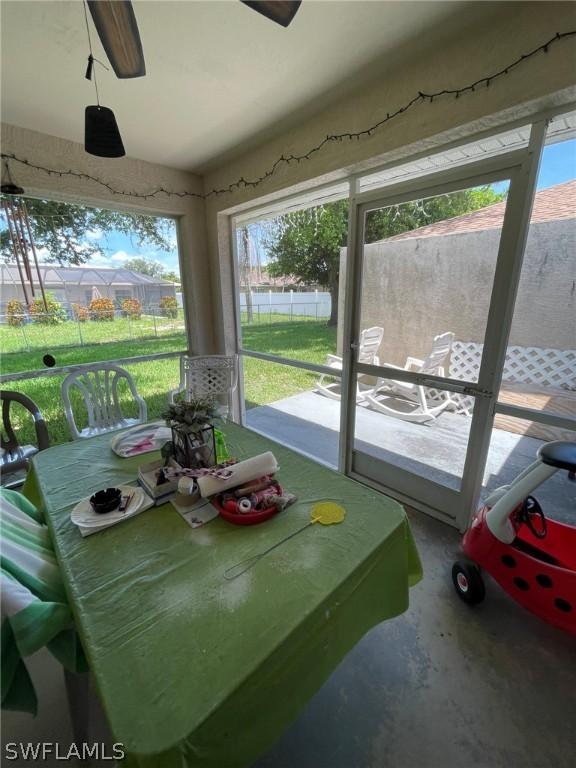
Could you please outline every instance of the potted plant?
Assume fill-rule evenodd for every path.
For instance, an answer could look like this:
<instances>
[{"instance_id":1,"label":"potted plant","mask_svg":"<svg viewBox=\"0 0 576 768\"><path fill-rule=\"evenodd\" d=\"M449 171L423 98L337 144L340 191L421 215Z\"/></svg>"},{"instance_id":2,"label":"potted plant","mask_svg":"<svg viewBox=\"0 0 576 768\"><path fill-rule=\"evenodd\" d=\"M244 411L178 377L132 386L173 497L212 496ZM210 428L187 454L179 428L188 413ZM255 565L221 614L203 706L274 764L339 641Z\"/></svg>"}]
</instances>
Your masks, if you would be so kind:
<instances>
[{"instance_id":1,"label":"potted plant","mask_svg":"<svg viewBox=\"0 0 576 768\"><path fill-rule=\"evenodd\" d=\"M169 449L176 462L184 467L192 468L210 467L216 465L216 449L214 428L211 422L216 416L216 410L211 400L201 399L193 399L189 401L182 400L170 405L162 415L172 432L172 440Z\"/></svg>"}]
</instances>

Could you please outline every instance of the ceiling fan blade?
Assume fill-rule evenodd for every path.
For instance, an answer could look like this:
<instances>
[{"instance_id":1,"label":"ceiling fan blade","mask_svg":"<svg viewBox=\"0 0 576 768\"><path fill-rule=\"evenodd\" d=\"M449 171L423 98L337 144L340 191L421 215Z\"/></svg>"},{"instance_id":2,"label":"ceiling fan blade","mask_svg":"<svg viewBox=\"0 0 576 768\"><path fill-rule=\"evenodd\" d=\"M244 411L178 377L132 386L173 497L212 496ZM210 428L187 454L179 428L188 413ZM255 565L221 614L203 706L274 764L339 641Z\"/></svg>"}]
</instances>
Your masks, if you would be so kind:
<instances>
[{"instance_id":1,"label":"ceiling fan blade","mask_svg":"<svg viewBox=\"0 0 576 768\"><path fill-rule=\"evenodd\" d=\"M134 11L130 0L86 0L95 26L107 56L118 78L132 78L144 76L146 72L142 46Z\"/></svg>"},{"instance_id":2,"label":"ceiling fan blade","mask_svg":"<svg viewBox=\"0 0 576 768\"><path fill-rule=\"evenodd\" d=\"M288 27L296 14L301 4L302 0L241 0L241 2L261 14L284 27Z\"/></svg>"}]
</instances>

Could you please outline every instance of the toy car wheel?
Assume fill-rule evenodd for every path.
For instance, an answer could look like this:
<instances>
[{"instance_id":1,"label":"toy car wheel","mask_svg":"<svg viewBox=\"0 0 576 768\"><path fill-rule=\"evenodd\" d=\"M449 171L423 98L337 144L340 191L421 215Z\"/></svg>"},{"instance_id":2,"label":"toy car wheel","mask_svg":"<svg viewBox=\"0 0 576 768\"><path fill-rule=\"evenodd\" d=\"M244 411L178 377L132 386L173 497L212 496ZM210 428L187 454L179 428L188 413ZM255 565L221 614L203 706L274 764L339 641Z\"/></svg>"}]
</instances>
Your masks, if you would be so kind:
<instances>
[{"instance_id":1,"label":"toy car wheel","mask_svg":"<svg viewBox=\"0 0 576 768\"><path fill-rule=\"evenodd\" d=\"M478 568L475 564L458 561L453 565L452 572L452 580L457 593L461 599L469 605L481 603L485 596L485 588L483 580Z\"/></svg>"}]
</instances>

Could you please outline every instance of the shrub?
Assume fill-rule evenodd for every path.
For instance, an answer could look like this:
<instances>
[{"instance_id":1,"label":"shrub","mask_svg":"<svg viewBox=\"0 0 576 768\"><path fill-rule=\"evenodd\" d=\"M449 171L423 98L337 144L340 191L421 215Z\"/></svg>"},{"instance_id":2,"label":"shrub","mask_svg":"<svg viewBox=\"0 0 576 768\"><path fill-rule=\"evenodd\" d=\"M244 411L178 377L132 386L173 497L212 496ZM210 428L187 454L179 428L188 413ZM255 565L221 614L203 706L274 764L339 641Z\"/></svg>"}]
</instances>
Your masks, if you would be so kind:
<instances>
[{"instance_id":1,"label":"shrub","mask_svg":"<svg viewBox=\"0 0 576 768\"><path fill-rule=\"evenodd\" d=\"M61 303L57 301L52 294L46 292L46 307L42 298L37 298L30 304L29 309L30 315L34 323L46 325L55 325L65 321L67 318L66 312Z\"/></svg>"},{"instance_id":2,"label":"shrub","mask_svg":"<svg viewBox=\"0 0 576 768\"><path fill-rule=\"evenodd\" d=\"M122 305L122 311L124 316L129 317L136 320L140 320L142 313L142 308L141 304L139 300L135 298L128 298L123 300Z\"/></svg>"},{"instance_id":3,"label":"shrub","mask_svg":"<svg viewBox=\"0 0 576 768\"><path fill-rule=\"evenodd\" d=\"M177 317L178 306L176 298L172 296L165 296L160 299L160 310L162 315L166 317L173 318Z\"/></svg>"},{"instance_id":4,"label":"shrub","mask_svg":"<svg viewBox=\"0 0 576 768\"><path fill-rule=\"evenodd\" d=\"M24 312L25 312L23 303L17 299L11 299L7 305L7 313L8 325L13 326L19 326L23 324L25 317Z\"/></svg>"},{"instance_id":5,"label":"shrub","mask_svg":"<svg viewBox=\"0 0 576 768\"><path fill-rule=\"evenodd\" d=\"M115 311L114 302L108 298L99 298L97 299L91 299L89 306L90 316L92 320L99 321L113 321L115 316Z\"/></svg>"},{"instance_id":6,"label":"shrub","mask_svg":"<svg viewBox=\"0 0 576 768\"><path fill-rule=\"evenodd\" d=\"M74 319L80 322L85 322L89 319L89 315L88 308L77 303L73 303L72 308Z\"/></svg>"}]
</instances>

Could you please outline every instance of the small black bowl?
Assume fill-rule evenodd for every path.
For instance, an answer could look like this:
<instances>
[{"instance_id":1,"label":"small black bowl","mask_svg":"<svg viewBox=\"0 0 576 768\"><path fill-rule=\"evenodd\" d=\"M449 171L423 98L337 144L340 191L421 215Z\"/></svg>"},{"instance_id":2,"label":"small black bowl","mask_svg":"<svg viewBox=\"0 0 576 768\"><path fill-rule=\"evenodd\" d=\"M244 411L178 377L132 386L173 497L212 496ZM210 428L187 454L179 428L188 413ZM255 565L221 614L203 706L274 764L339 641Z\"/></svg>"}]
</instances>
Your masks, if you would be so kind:
<instances>
[{"instance_id":1,"label":"small black bowl","mask_svg":"<svg viewBox=\"0 0 576 768\"><path fill-rule=\"evenodd\" d=\"M88 500L95 513L102 514L110 512L118 508L121 502L122 493L120 489L116 488L108 488L97 492Z\"/></svg>"}]
</instances>

